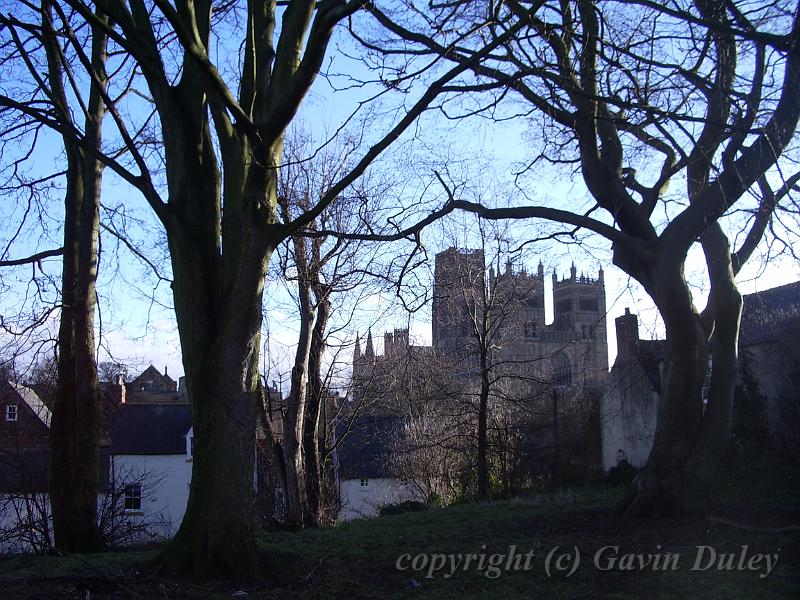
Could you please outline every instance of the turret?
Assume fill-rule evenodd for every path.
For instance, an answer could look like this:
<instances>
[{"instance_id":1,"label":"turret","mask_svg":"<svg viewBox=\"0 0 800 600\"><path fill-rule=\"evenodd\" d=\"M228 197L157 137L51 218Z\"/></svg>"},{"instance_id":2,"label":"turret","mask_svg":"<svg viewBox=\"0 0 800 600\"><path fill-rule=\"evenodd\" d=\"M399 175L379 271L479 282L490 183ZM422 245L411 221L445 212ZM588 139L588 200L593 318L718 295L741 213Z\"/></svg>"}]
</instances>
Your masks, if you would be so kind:
<instances>
[{"instance_id":1,"label":"turret","mask_svg":"<svg viewBox=\"0 0 800 600\"><path fill-rule=\"evenodd\" d=\"M371 332L371 327L368 331L365 354L364 355L369 361L373 361L375 357L373 342Z\"/></svg>"}]
</instances>

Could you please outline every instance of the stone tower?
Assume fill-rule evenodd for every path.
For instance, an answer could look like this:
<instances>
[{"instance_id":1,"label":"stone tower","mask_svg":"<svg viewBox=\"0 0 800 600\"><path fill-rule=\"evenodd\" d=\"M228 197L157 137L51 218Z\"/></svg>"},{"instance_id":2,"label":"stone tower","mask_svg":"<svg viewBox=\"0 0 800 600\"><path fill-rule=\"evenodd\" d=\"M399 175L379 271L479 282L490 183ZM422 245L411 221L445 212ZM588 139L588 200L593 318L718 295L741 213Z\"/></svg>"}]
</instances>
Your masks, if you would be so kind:
<instances>
[{"instance_id":1,"label":"stone tower","mask_svg":"<svg viewBox=\"0 0 800 600\"><path fill-rule=\"evenodd\" d=\"M451 248L436 255L435 260L432 320L432 328L433 346L442 349L452 349L457 347L469 338L470 321L477 308L483 305L483 295L485 291L485 276L486 270L483 250L462 250Z\"/></svg>"},{"instance_id":2,"label":"stone tower","mask_svg":"<svg viewBox=\"0 0 800 600\"><path fill-rule=\"evenodd\" d=\"M575 367L582 371L587 379L603 380L608 370L608 359L606 317L606 305L603 269L599 269L596 279L583 273L579 275L573 262L569 277L559 281L557 275L553 272L554 320L553 327L558 330L575 332L576 344Z\"/></svg>"}]
</instances>

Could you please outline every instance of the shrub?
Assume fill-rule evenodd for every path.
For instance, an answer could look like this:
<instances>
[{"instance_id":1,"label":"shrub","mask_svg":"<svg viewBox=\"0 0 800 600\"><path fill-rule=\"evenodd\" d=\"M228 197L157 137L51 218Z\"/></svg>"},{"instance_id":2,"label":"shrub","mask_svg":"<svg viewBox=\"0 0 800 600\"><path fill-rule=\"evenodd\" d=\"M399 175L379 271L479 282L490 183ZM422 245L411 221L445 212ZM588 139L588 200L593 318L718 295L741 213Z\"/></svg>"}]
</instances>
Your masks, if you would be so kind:
<instances>
[{"instance_id":1,"label":"shrub","mask_svg":"<svg viewBox=\"0 0 800 600\"><path fill-rule=\"evenodd\" d=\"M379 513L380 516L389 515L393 515L411 512L419 512L427 510L429 506L423 502L408 500L400 503L388 504L381 506Z\"/></svg>"}]
</instances>

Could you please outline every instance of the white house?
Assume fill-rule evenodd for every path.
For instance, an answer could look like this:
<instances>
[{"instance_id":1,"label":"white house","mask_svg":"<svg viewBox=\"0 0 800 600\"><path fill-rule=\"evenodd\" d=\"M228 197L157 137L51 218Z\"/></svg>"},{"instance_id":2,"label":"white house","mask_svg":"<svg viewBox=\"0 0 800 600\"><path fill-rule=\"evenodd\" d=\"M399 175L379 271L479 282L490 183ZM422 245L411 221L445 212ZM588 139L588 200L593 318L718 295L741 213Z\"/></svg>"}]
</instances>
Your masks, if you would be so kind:
<instances>
[{"instance_id":1,"label":"white house","mask_svg":"<svg viewBox=\"0 0 800 600\"><path fill-rule=\"evenodd\" d=\"M193 436L190 405L186 404L127 404L120 407L115 418L110 456L110 487L114 489L123 507L124 520L131 527L141 531L139 541L172 537L177 531L186 510L192 473L192 444Z\"/></svg>"},{"instance_id":2,"label":"white house","mask_svg":"<svg viewBox=\"0 0 800 600\"><path fill-rule=\"evenodd\" d=\"M339 519L343 521L377 516L382 506L410 500L425 501L416 487L397 478L392 470L392 453L402 435L404 419L395 417L359 417L346 427L341 424L337 429L337 436L342 438L337 450L339 492L341 505Z\"/></svg>"}]
</instances>

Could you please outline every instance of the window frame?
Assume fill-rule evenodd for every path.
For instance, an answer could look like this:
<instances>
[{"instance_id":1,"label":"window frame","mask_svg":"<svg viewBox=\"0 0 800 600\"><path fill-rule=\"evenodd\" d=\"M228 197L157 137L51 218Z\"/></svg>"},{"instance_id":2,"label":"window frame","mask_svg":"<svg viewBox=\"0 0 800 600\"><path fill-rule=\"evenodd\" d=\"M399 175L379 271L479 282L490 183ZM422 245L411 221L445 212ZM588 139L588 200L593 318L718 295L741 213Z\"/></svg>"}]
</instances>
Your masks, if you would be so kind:
<instances>
[{"instance_id":1,"label":"window frame","mask_svg":"<svg viewBox=\"0 0 800 600\"><path fill-rule=\"evenodd\" d=\"M125 512L142 512L142 501L143 497L142 492L142 487L140 483L131 483L125 485L123 489L123 504Z\"/></svg>"},{"instance_id":2,"label":"window frame","mask_svg":"<svg viewBox=\"0 0 800 600\"><path fill-rule=\"evenodd\" d=\"M17 422L19 417L19 408L17 404L6 404L4 412L4 420L7 422Z\"/></svg>"}]
</instances>

